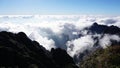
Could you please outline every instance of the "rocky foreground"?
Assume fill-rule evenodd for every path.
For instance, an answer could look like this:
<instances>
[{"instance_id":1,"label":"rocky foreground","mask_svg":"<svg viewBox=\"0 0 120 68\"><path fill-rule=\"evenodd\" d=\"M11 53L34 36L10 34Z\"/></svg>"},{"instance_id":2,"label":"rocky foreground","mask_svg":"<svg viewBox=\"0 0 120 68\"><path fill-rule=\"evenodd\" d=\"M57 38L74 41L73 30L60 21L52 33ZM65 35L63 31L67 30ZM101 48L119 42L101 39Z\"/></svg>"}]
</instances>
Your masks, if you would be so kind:
<instances>
[{"instance_id":1,"label":"rocky foreground","mask_svg":"<svg viewBox=\"0 0 120 68\"><path fill-rule=\"evenodd\" d=\"M21 32L17 34L14 34L10 32L8 32L2 31L4 32L0 32L0 68L2 67L5 68L9 68L7 67L12 68L78 68L75 64L72 58L68 55L66 51L59 48L55 49L51 49L51 51L48 51L37 42L35 41L30 40L26 35L25 33Z\"/></svg>"},{"instance_id":2,"label":"rocky foreground","mask_svg":"<svg viewBox=\"0 0 120 68\"><path fill-rule=\"evenodd\" d=\"M95 50L97 51L93 53L85 58L83 59L85 60L81 61L80 66L80 68L120 68L120 45L113 45L115 46L111 46L105 49L101 49Z\"/></svg>"},{"instance_id":3,"label":"rocky foreground","mask_svg":"<svg viewBox=\"0 0 120 68\"><path fill-rule=\"evenodd\" d=\"M75 61L75 57L70 57L65 50L58 48L54 49L53 47L51 50L51 51L46 50L44 47L37 42L35 41L33 41L27 37L25 33L21 32L17 33L17 34L9 32L4 31L0 32L0 68L78 68L75 63L80 63L79 66L79 68L120 68L120 42L115 40L109 40L111 41L111 45L108 47L104 49L100 47L99 46L99 38L97 37L92 37L97 41L93 47L98 49L92 49L95 51L87 51L87 50L79 55L77 59ZM115 26L110 26L100 25L96 23L94 23L91 27L83 29L88 31L87 35L88 34L102 34L101 38L104 37L105 34L116 35L120 37L120 28L119 28ZM82 35L83 34L79 35L82 36ZM81 60L78 60L79 59Z\"/></svg>"}]
</instances>

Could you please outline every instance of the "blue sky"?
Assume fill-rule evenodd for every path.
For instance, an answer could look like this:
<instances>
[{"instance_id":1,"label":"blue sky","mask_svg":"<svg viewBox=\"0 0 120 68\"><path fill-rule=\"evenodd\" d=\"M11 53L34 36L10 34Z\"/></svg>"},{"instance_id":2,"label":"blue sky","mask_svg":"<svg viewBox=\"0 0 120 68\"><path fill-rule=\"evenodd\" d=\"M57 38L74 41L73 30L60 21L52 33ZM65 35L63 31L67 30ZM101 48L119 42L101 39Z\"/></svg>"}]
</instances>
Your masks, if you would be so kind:
<instances>
[{"instance_id":1,"label":"blue sky","mask_svg":"<svg viewBox=\"0 0 120 68\"><path fill-rule=\"evenodd\" d=\"M73 14L71 15L76 14L83 15L87 14L92 15L120 15L120 0L0 0L0 15L5 15L9 14L9 15L13 14L11 15L16 14L46 14L44 15L49 14Z\"/></svg>"}]
</instances>

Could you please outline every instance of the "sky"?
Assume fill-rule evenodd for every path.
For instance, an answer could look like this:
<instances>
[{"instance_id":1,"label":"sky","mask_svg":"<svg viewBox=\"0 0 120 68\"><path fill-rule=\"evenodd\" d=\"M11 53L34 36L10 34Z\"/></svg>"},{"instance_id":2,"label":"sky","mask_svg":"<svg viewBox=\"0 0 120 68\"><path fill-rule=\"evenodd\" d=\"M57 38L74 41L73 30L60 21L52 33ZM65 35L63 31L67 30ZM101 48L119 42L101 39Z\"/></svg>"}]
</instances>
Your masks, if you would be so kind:
<instances>
[{"instance_id":1,"label":"sky","mask_svg":"<svg viewBox=\"0 0 120 68\"><path fill-rule=\"evenodd\" d=\"M120 15L120 0L0 0L0 15L27 15L31 14L35 15L33 14L48 15L61 15L59 14L68 15L66 14L75 15L73 14L80 15L86 15L84 14L93 15Z\"/></svg>"}]
</instances>

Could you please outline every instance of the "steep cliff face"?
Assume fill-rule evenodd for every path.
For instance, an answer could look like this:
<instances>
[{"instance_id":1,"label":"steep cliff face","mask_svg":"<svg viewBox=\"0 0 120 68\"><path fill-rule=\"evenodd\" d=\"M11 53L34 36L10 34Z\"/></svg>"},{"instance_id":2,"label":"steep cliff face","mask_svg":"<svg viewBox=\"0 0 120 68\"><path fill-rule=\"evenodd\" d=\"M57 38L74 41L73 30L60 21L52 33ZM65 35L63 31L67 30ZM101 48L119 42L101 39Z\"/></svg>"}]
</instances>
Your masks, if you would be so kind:
<instances>
[{"instance_id":1,"label":"steep cliff face","mask_svg":"<svg viewBox=\"0 0 120 68\"><path fill-rule=\"evenodd\" d=\"M56 63L60 65L61 68L63 67L67 68L71 68L72 67L73 68L77 68L77 66L72 63L74 63L72 58L68 55L66 51L59 48L55 49L51 49L52 56Z\"/></svg>"},{"instance_id":2,"label":"steep cliff face","mask_svg":"<svg viewBox=\"0 0 120 68\"><path fill-rule=\"evenodd\" d=\"M0 32L0 67L10 67L15 68L13 67L18 68L69 68L69 65L72 68L77 68L77 67L73 61L73 59L67 54L65 50L59 49L54 49L50 52L48 51L38 43L36 41L32 41L27 37L25 33L21 32L17 34L14 34L10 32L8 32L2 31L4 32Z\"/></svg>"},{"instance_id":3,"label":"steep cliff face","mask_svg":"<svg viewBox=\"0 0 120 68\"><path fill-rule=\"evenodd\" d=\"M105 49L101 49L97 50L96 51L85 58L83 59L85 60L81 61L80 66L80 68L120 68L120 45L113 45L115 46L111 46Z\"/></svg>"}]
</instances>

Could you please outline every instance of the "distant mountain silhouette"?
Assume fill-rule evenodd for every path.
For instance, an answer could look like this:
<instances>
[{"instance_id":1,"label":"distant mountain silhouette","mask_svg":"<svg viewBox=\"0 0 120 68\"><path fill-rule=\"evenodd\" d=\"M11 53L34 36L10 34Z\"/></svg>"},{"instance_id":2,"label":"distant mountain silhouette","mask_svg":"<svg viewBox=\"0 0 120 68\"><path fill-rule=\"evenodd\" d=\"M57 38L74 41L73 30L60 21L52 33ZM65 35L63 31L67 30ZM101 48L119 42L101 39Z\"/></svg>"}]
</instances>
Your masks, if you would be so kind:
<instances>
[{"instance_id":1,"label":"distant mountain silhouette","mask_svg":"<svg viewBox=\"0 0 120 68\"><path fill-rule=\"evenodd\" d=\"M94 40L98 40L97 41L94 45L93 47L90 51L86 50L78 55L74 57L75 61L80 63L79 66L79 68L120 68L120 55L119 57L120 53L120 41L110 40L111 44L107 46L110 46L104 49L100 47L102 46L99 46L99 38L97 37L93 37ZM103 25L97 24L96 22L94 23L89 27L88 27L84 29L89 31L88 32L87 34L93 34L91 35L100 34L101 36L100 38L104 37L105 34L114 35L116 35L120 37L120 28L116 26L112 25L112 26ZM77 60L76 58L77 56Z\"/></svg>"},{"instance_id":2,"label":"distant mountain silhouette","mask_svg":"<svg viewBox=\"0 0 120 68\"><path fill-rule=\"evenodd\" d=\"M14 34L10 32L3 31L1 32L0 33L0 67L4 67L7 68L5 67L20 68L78 68L73 61L73 59L68 55L66 51L59 48L57 49L52 49L51 52L48 51L37 42L36 41L32 41L27 37L25 33L21 32L17 33L19 34Z\"/></svg>"},{"instance_id":3,"label":"distant mountain silhouette","mask_svg":"<svg viewBox=\"0 0 120 68\"><path fill-rule=\"evenodd\" d=\"M94 33L101 34L101 38L104 37L104 34L116 35L120 37L120 28L116 26L112 25L113 26L101 25L100 25L96 23L94 23L90 28L89 26L88 31L91 33L96 34ZM111 45L120 45L120 42L113 40L111 40ZM98 42L95 44L98 45L99 40L98 38L97 38L93 38L98 40Z\"/></svg>"},{"instance_id":4,"label":"distant mountain silhouette","mask_svg":"<svg viewBox=\"0 0 120 68\"><path fill-rule=\"evenodd\" d=\"M78 54L80 55L76 55L73 57L76 63L79 63L82 59L83 61L84 57L88 56L89 54L93 52L93 53L98 49L102 49L102 47L98 44L101 42L99 42L101 38L103 38L105 34L114 35L116 35L120 37L120 28L116 26L112 25L113 26L102 25L95 22L96 23L94 23L89 27L84 28L83 30L87 30L88 31L87 34L90 35L100 34L101 35L99 39L96 35L96 37L91 37L95 40L93 41L96 41L94 44L92 49L90 50L86 50L81 53ZM111 45L108 46L120 45L120 41L112 40L110 40L111 44ZM83 34L78 35L81 37L85 35L84 34L82 35Z\"/></svg>"},{"instance_id":5,"label":"distant mountain silhouette","mask_svg":"<svg viewBox=\"0 0 120 68\"><path fill-rule=\"evenodd\" d=\"M93 33L104 34L120 34L120 28L116 26L112 25L113 26L102 25L98 24L95 22L96 23L92 23L94 24L90 27L86 29L90 31L89 32Z\"/></svg>"}]
</instances>

